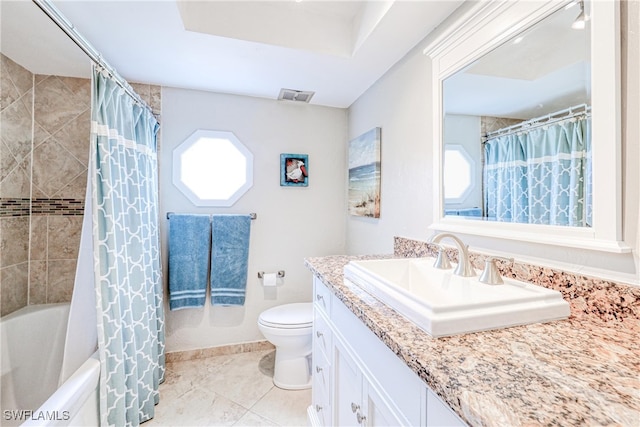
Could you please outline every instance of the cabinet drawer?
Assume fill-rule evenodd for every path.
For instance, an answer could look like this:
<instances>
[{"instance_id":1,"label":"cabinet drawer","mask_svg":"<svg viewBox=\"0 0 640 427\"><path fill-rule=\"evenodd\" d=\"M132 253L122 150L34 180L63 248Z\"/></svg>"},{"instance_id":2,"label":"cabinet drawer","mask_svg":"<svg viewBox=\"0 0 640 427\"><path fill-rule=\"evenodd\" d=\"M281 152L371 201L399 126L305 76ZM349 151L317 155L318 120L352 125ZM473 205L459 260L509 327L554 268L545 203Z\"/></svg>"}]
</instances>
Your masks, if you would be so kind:
<instances>
[{"instance_id":1,"label":"cabinet drawer","mask_svg":"<svg viewBox=\"0 0 640 427\"><path fill-rule=\"evenodd\" d=\"M313 350L315 355L318 352L322 353L327 360L330 360L331 349L333 344L333 333L323 315L316 310L314 314L313 342Z\"/></svg>"},{"instance_id":2,"label":"cabinet drawer","mask_svg":"<svg viewBox=\"0 0 640 427\"><path fill-rule=\"evenodd\" d=\"M313 362L312 373L312 393L315 402L316 397L326 402L329 402L328 396L330 396L332 375L332 366L322 357L316 357Z\"/></svg>"},{"instance_id":3,"label":"cabinet drawer","mask_svg":"<svg viewBox=\"0 0 640 427\"><path fill-rule=\"evenodd\" d=\"M319 421L321 426L328 426L332 425L331 418L332 411L331 402L332 367L322 353L314 353L314 359L312 369L312 409Z\"/></svg>"},{"instance_id":4,"label":"cabinet drawer","mask_svg":"<svg viewBox=\"0 0 640 427\"><path fill-rule=\"evenodd\" d=\"M318 277L314 277L314 294L313 299L316 307L324 311L327 315L331 315L331 292Z\"/></svg>"},{"instance_id":5,"label":"cabinet drawer","mask_svg":"<svg viewBox=\"0 0 640 427\"><path fill-rule=\"evenodd\" d=\"M319 426L332 426L332 408L330 402L330 394L316 394L317 387L314 380L313 389L313 398L311 411L313 412L314 416L319 422Z\"/></svg>"}]
</instances>

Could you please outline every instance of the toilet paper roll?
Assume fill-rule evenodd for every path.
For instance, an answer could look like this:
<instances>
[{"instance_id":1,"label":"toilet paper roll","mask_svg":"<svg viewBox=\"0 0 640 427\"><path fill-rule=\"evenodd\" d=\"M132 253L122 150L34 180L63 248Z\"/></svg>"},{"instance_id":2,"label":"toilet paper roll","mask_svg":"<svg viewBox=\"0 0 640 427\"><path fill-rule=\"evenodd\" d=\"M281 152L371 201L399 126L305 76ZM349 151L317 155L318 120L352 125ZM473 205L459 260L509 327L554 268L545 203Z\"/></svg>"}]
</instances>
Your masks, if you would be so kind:
<instances>
[{"instance_id":1,"label":"toilet paper roll","mask_svg":"<svg viewBox=\"0 0 640 427\"><path fill-rule=\"evenodd\" d=\"M271 287L276 286L277 277L277 273L264 273L263 278L263 286L267 287Z\"/></svg>"}]
</instances>

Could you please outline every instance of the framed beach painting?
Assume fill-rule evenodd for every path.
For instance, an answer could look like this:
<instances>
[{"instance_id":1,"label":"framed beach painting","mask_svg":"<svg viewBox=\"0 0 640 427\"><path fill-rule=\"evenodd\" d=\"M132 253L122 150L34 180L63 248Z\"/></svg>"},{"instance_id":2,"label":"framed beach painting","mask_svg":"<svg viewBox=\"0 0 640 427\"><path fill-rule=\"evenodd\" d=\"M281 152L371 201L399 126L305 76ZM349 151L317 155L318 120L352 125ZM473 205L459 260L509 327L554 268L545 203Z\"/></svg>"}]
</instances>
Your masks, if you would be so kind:
<instances>
[{"instance_id":1,"label":"framed beach painting","mask_svg":"<svg viewBox=\"0 0 640 427\"><path fill-rule=\"evenodd\" d=\"M308 155L304 154L291 154L288 153L280 155L280 186L300 186L307 187L309 178L308 171Z\"/></svg>"},{"instance_id":2,"label":"framed beach painting","mask_svg":"<svg viewBox=\"0 0 640 427\"><path fill-rule=\"evenodd\" d=\"M348 206L350 215L380 218L380 196L381 174L381 128L376 127L349 142L349 165Z\"/></svg>"}]
</instances>

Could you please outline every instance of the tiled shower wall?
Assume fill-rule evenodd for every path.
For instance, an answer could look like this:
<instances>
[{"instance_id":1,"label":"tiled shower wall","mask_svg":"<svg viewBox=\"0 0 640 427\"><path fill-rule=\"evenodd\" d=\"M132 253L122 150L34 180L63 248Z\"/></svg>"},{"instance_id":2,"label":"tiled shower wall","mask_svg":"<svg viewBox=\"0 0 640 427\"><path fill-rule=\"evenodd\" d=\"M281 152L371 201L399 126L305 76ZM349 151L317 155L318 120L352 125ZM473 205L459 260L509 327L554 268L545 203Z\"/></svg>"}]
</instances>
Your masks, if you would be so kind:
<instances>
[{"instance_id":1,"label":"tiled shower wall","mask_svg":"<svg viewBox=\"0 0 640 427\"><path fill-rule=\"evenodd\" d=\"M28 300L29 266L30 187L32 139L33 95L33 74L0 54L1 97L0 102L0 231L0 314L4 315L26 305Z\"/></svg>"},{"instance_id":2,"label":"tiled shower wall","mask_svg":"<svg viewBox=\"0 0 640 427\"><path fill-rule=\"evenodd\" d=\"M70 302L73 287L83 214L89 151L90 117L90 79L35 75L0 53L1 67L0 140L0 315L5 315L29 304ZM145 85L134 85L135 90L152 106L160 107L160 87Z\"/></svg>"}]
</instances>

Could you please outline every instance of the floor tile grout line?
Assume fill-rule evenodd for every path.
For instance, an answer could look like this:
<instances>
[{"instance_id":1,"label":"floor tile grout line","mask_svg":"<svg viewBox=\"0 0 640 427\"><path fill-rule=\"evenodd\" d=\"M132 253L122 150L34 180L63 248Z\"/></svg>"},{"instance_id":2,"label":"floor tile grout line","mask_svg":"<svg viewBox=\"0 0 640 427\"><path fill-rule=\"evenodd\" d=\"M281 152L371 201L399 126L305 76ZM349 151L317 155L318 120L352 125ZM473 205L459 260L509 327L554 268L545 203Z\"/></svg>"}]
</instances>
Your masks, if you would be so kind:
<instances>
[{"instance_id":1,"label":"floor tile grout line","mask_svg":"<svg viewBox=\"0 0 640 427\"><path fill-rule=\"evenodd\" d=\"M263 422L277 427L301 424L304 416L306 420L306 410L304 414L294 407L285 414L269 411L269 406L283 404L283 408L287 407L290 402L290 395L282 394L272 382L271 374L273 359L264 358L274 350L259 350L246 353L254 353L243 357L239 354L219 355L205 358L212 359L208 361L201 359L194 364L192 360L178 361L172 361L168 366L168 373L172 371L168 376L171 380L171 385L167 385L166 390L178 391L186 387L188 389L201 388L206 389L236 406L238 410L232 419L226 419L232 424L225 424L241 427L253 421L257 424ZM169 422L176 411L182 411L188 406L188 402L182 402L170 391L166 399L161 399L160 405L165 404L165 408L171 408L170 412L164 412L165 419L158 417L152 425L162 425ZM242 394L247 383L243 380L234 391L232 387L236 384L233 377L238 375L247 375L249 383L262 384L258 396L253 396L243 404L238 402L238 392ZM237 371L230 377L225 377L224 372L216 367L224 365ZM217 382L227 382L221 391L214 387L208 388L206 384L211 384ZM270 381L268 388L262 391L262 387L266 387L265 376ZM189 419L183 419L183 423L189 424ZM233 366L236 360L241 364ZM257 407L263 401L262 408ZM216 374L221 374L217 379ZM246 368L246 372L241 369ZM204 374L201 369L205 369ZM202 414L193 414L197 416Z\"/></svg>"}]
</instances>

